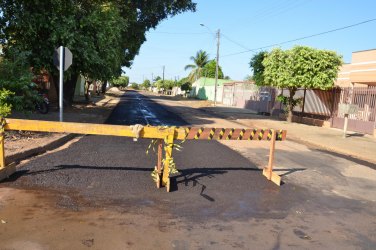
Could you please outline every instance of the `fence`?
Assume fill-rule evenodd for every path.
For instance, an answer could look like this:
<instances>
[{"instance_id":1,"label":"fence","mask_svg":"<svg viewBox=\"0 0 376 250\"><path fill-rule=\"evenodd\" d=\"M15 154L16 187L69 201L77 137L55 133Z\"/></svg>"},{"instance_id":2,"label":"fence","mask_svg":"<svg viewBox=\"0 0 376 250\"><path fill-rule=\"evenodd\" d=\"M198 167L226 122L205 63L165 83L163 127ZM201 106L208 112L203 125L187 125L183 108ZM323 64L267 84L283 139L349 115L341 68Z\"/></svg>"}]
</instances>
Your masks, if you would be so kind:
<instances>
[{"instance_id":1,"label":"fence","mask_svg":"<svg viewBox=\"0 0 376 250\"><path fill-rule=\"evenodd\" d=\"M376 87L367 87L353 88L344 88L336 90L334 97L333 114L332 123L332 127L339 128L343 128L344 122L344 114L339 112L339 104L353 104L358 106L358 111L354 114L350 114L348 118L349 118L348 129L353 131L370 134L373 134L376 127Z\"/></svg>"},{"instance_id":2,"label":"fence","mask_svg":"<svg viewBox=\"0 0 376 250\"><path fill-rule=\"evenodd\" d=\"M252 110L259 113L279 114L280 106L279 102L277 102L275 97L280 93L277 89L270 87L257 87L254 83L250 82L235 82L233 83L224 84L223 91L223 104L230 106L234 106L240 108L244 108Z\"/></svg>"},{"instance_id":3,"label":"fence","mask_svg":"<svg viewBox=\"0 0 376 250\"><path fill-rule=\"evenodd\" d=\"M153 172L157 187L166 186L168 193L170 190L170 173L174 168L175 164L172 157L172 151L174 147L174 140L238 140L259 141L266 140L270 141L269 163L263 171L263 175L279 186L282 178L273 172L273 168L275 145L276 141L281 141L286 139L286 130L260 129L236 129L232 128L228 129L221 128L171 127L160 127L144 126L137 124L133 126L124 126L114 125L59 122L29 120L13 119L1 119L0 148L0 180L6 178L16 171L14 166L6 166L5 162L4 147L4 130L32 131L41 132L52 132L99 135L107 135L140 138L146 138L158 140L158 159L157 164ZM162 162L162 151L164 147L165 157Z\"/></svg>"},{"instance_id":4,"label":"fence","mask_svg":"<svg viewBox=\"0 0 376 250\"><path fill-rule=\"evenodd\" d=\"M376 87L368 86L370 87L344 88L334 88L329 90L309 89L301 88L296 91L295 98L302 98L302 103L294 108L295 121L318 125L323 125L326 120L331 127L339 128L343 128L344 118L343 114L338 113L338 106L342 103L347 103L356 104L359 108L358 112L349 116L349 130L370 134L376 133L374 131L376 123ZM259 113L264 113L274 115L278 115L282 112L284 108L282 104L276 100L276 97L281 94L285 96L289 96L289 89L279 89L271 87L257 87L254 83L240 82L235 83L225 84L223 91L223 103L226 105L249 109Z\"/></svg>"}]
</instances>

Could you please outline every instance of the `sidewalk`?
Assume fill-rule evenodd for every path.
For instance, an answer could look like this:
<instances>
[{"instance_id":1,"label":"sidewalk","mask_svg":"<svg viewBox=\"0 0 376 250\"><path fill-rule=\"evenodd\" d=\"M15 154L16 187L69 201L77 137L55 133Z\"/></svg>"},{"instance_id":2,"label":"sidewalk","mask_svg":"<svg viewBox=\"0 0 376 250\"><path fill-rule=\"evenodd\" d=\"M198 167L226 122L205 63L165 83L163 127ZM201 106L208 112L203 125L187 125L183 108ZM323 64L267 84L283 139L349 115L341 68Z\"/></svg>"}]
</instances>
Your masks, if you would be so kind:
<instances>
[{"instance_id":1,"label":"sidewalk","mask_svg":"<svg viewBox=\"0 0 376 250\"><path fill-rule=\"evenodd\" d=\"M228 127L267 128L282 129L287 130L287 140L292 140L315 147L319 149L338 153L344 156L348 156L368 162L373 165L376 164L376 138L370 135L365 135L349 131L347 138L343 138L343 131L338 129L320 127L294 123L288 123L285 121L277 120L267 116L258 115L250 110L238 108L221 106L214 107L210 106L204 106L202 101L188 100L181 99L175 100L170 97L156 96L150 95L151 98L170 107L174 112L178 112L183 118L193 125L208 126L216 126L220 125Z\"/></svg>"},{"instance_id":2,"label":"sidewalk","mask_svg":"<svg viewBox=\"0 0 376 250\"><path fill-rule=\"evenodd\" d=\"M16 162L34 155L42 153L60 146L72 139L75 135L71 134L51 133L19 132L11 131L7 131L5 135L5 149L6 163ZM76 102L71 108L64 110L64 121L67 122L94 123L104 123L111 113L113 108L117 105L123 92L111 91L104 96L96 97L92 97L92 103L88 104L82 101ZM39 114L37 113L29 114L17 113L13 114L8 118L55 121L59 121L59 113L56 108L52 108L48 114Z\"/></svg>"}]
</instances>

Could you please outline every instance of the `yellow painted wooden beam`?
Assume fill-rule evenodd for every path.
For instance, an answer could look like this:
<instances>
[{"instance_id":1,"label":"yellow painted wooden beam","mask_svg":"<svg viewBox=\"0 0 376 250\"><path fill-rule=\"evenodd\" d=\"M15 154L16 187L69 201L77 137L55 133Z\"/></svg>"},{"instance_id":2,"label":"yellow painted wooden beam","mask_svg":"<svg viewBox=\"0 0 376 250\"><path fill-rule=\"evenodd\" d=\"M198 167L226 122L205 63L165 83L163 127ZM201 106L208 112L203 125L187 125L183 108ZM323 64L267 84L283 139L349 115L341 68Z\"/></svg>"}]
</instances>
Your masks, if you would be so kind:
<instances>
[{"instance_id":1,"label":"yellow painted wooden beam","mask_svg":"<svg viewBox=\"0 0 376 250\"><path fill-rule=\"evenodd\" d=\"M129 126L116 125L98 124L83 123L63 122L46 121L34 120L12 119L6 119L5 130L14 130L29 131L46 132L69 133L80 134L103 135L119 136L132 137L136 137ZM164 139L168 134L170 128L148 127L146 125L140 133L140 138L149 138Z\"/></svg>"},{"instance_id":2,"label":"yellow painted wooden beam","mask_svg":"<svg viewBox=\"0 0 376 250\"><path fill-rule=\"evenodd\" d=\"M2 132L0 132L0 170L4 169L5 167L5 155L4 140L5 140L4 133Z\"/></svg>"}]
</instances>

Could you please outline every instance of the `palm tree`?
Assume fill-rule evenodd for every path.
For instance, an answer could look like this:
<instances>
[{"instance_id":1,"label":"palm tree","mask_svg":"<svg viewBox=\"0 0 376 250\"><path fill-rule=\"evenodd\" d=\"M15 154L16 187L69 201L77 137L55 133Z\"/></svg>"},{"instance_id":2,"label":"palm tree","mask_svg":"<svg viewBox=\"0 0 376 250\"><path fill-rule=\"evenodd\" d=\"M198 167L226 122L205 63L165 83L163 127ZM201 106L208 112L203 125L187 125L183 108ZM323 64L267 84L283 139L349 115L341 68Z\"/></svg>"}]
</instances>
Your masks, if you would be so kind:
<instances>
[{"instance_id":1,"label":"palm tree","mask_svg":"<svg viewBox=\"0 0 376 250\"><path fill-rule=\"evenodd\" d=\"M188 69L192 69L191 73L189 75L189 80L192 81L197 80L198 78L201 74L203 68L209 61L209 55L206 51L200 50L196 53L196 55L195 56L191 56L190 59L195 63L186 65L184 69L186 70Z\"/></svg>"}]
</instances>

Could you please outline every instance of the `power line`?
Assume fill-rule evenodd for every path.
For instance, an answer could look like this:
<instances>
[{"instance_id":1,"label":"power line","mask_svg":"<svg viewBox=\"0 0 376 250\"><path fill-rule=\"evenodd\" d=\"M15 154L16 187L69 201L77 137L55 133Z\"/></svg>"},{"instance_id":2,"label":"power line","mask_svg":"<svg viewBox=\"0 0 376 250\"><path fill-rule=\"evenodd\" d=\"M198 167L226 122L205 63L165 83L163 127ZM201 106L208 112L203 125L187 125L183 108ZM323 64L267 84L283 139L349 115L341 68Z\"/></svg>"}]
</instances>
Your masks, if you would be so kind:
<instances>
[{"instance_id":1,"label":"power line","mask_svg":"<svg viewBox=\"0 0 376 250\"><path fill-rule=\"evenodd\" d=\"M338 28L323 32L318 33L311 35L298 38L282 42L269 45L253 49L247 49L247 50L235 53L229 54L223 56L221 57L226 57L236 55L245 53L250 52L255 52L255 51L263 49L280 45L306 39L322 35L338 31L350 28L361 25L367 23L371 22L376 21L376 18L367 20L354 24Z\"/></svg>"},{"instance_id":2,"label":"power line","mask_svg":"<svg viewBox=\"0 0 376 250\"><path fill-rule=\"evenodd\" d=\"M243 45L233 40L229 37L226 35L222 33L220 34L227 40L243 48L247 50L251 50L250 49Z\"/></svg>"},{"instance_id":3,"label":"power line","mask_svg":"<svg viewBox=\"0 0 376 250\"><path fill-rule=\"evenodd\" d=\"M193 33L186 32L188 33L182 32L170 32L160 31L156 31L152 33L166 34L171 35L199 35L208 34L208 32L191 32Z\"/></svg>"},{"instance_id":4,"label":"power line","mask_svg":"<svg viewBox=\"0 0 376 250\"><path fill-rule=\"evenodd\" d=\"M253 16L253 21L249 22L248 25L257 23L265 19L270 19L290 11L308 3L309 1L300 2L298 1L293 0L285 3L281 2L281 6L275 6L278 8L271 9L263 13L259 13L259 18L257 15ZM276 11L273 10L275 9Z\"/></svg>"}]
</instances>

